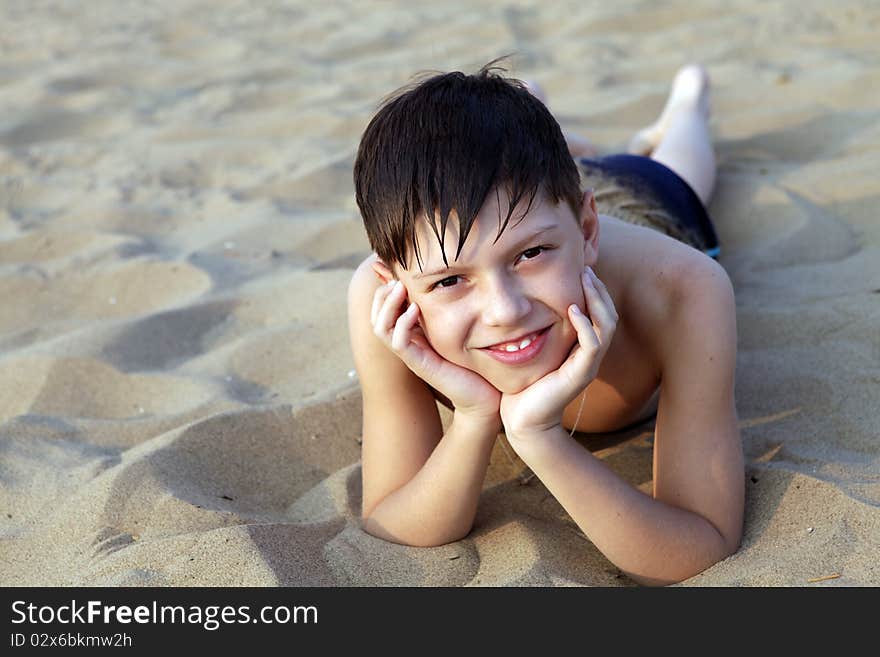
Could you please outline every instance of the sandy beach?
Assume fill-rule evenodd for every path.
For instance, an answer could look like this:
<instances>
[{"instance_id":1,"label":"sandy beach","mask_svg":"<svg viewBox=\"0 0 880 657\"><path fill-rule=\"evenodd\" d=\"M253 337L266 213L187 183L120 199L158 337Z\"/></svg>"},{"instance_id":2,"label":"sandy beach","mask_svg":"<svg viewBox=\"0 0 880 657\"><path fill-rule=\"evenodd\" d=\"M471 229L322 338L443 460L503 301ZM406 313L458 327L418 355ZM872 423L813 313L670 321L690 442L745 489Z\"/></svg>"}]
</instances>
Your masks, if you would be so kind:
<instances>
[{"instance_id":1,"label":"sandy beach","mask_svg":"<svg viewBox=\"0 0 880 657\"><path fill-rule=\"evenodd\" d=\"M346 292L353 270L370 251L354 199L352 167L360 135L382 98L423 69L473 71L497 56L515 51L510 75L539 80L562 127L587 136L604 154L623 150L632 132L656 118L677 67L692 60L704 63L713 80L712 121L720 174L710 210L737 298L738 350L736 389L747 475L745 533L739 552L679 586L880 586L880 219L875 208L880 197L880 7L874 2L691 3L489 2L400 3L212 2L5 2L0 9L0 468L0 585L153 586L635 586L591 544L537 478L525 481L523 464L498 437L473 531L461 541L437 548L412 548L378 540L359 529L361 401L348 338ZM653 421L625 432L579 438L633 485L651 491Z\"/></svg>"}]
</instances>

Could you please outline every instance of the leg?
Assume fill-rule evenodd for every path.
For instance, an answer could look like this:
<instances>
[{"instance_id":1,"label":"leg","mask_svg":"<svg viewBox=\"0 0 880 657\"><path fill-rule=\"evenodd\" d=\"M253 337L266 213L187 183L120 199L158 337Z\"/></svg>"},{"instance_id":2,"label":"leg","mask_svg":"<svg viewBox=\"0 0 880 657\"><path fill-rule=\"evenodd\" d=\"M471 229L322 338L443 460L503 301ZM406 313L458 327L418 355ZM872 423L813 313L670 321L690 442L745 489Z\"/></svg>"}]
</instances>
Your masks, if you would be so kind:
<instances>
[{"instance_id":1,"label":"leg","mask_svg":"<svg viewBox=\"0 0 880 657\"><path fill-rule=\"evenodd\" d=\"M629 152L647 155L673 170L688 183L706 206L714 188L716 168L709 127L709 79L705 70L696 64L681 68L675 78L670 95L661 115L655 123L639 131L630 142Z\"/></svg>"},{"instance_id":2,"label":"leg","mask_svg":"<svg viewBox=\"0 0 880 657\"><path fill-rule=\"evenodd\" d=\"M595 147L586 139L576 134L562 131L570 153L573 158L586 157L595 157L597 154ZM547 106L546 95L541 86L536 82L532 80L524 80L525 84L530 93Z\"/></svg>"}]
</instances>

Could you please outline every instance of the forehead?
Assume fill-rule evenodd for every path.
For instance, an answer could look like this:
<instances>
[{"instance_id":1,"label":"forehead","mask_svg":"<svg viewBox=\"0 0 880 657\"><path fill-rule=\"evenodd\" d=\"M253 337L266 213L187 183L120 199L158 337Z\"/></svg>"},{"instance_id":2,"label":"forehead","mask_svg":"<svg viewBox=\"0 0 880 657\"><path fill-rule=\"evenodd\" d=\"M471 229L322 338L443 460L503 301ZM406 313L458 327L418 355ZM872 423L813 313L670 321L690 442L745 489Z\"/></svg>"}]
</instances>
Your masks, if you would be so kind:
<instances>
[{"instance_id":1,"label":"forehead","mask_svg":"<svg viewBox=\"0 0 880 657\"><path fill-rule=\"evenodd\" d=\"M505 191L489 194L470 228L459 258L455 259L459 244L458 214L453 209L448 219L444 235L438 236L428 222L427 216L423 215L416 225L415 233L422 269L426 270L444 267L439 238L443 238L447 262L452 266L454 262L468 262L485 250L502 249L530 236L540 229L557 228L564 224L562 208L564 203L557 205L547 201L542 193L537 193L529 208L529 197L522 199L513 210L507 225L499 237L498 232L509 210L509 197ZM421 271L414 253L407 253L407 271L417 274ZM435 212L435 223L438 233L441 229L439 212Z\"/></svg>"}]
</instances>

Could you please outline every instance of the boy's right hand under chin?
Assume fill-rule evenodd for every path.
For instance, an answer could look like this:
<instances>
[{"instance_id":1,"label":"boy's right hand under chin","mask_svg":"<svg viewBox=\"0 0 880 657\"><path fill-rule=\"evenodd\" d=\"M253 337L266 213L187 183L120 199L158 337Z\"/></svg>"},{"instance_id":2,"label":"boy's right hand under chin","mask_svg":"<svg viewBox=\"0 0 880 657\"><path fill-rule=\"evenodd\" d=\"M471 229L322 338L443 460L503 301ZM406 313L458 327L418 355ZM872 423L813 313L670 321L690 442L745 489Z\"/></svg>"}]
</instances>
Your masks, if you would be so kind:
<instances>
[{"instance_id":1,"label":"boy's right hand under chin","mask_svg":"<svg viewBox=\"0 0 880 657\"><path fill-rule=\"evenodd\" d=\"M471 417L497 422L500 428L500 409L501 394L498 390L478 374L442 358L431 346L418 323L420 308L414 303L410 303L408 309L401 314L401 308L407 297L404 285L398 281L391 281L375 291L371 311L371 321L375 335L404 362L413 373L447 397L455 408L455 412Z\"/></svg>"}]
</instances>

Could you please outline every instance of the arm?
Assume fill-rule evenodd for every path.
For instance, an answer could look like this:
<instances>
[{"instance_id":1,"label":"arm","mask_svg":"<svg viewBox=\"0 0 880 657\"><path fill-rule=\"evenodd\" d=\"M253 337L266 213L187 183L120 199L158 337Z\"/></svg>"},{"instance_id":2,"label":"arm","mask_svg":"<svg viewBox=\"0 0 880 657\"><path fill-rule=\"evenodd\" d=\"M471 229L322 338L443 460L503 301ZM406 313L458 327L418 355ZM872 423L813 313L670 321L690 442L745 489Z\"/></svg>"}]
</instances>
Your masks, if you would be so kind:
<instances>
[{"instance_id":1,"label":"arm","mask_svg":"<svg viewBox=\"0 0 880 657\"><path fill-rule=\"evenodd\" d=\"M539 436L508 436L520 455L594 544L623 571L641 584L668 584L691 577L736 551L741 539L744 489L742 453L734 400L736 348L735 309L732 286L722 267L706 258L684 274L671 301L672 313L658 345L662 366L662 386L655 433L654 496L650 498L626 482L557 426Z\"/></svg>"},{"instance_id":2,"label":"arm","mask_svg":"<svg viewBox=\"0 0 880 657\"><path fill-rule=\"evenodd\" d=\"M363 529L374 536L397 543L423 547L441 545L461 539L469 533L472 527L491 453L499 428L493 423L480 419L473 419L456 412L447 431L420 470L408 483L388 495L371 510L364 509Z\"/></svg>"},{"instance_id":3,"label":"arm","mask_svg":"<svg viewBox=\"0 0 880 657\"><path fill-rule=\"evenodd\" d=\"M466 413L458 403L449 430L444 434L436 402L428 384L420 378L385 344L377 338L371 325L371 303L376 294L376 280L366 260L353 276L349 289L349 324L352 351L363 397L362 486L362 526L365 531L382 539L415 546L440 545L463 538L471 529L493 444L501 428L500 418ZM480 387L460 386L461 398L472 402L480 397ZM461 373L466 384L470 379L471 373ZM397 305L398 301L389 298L385 304Z\"/></svg>"}]
</instances>

